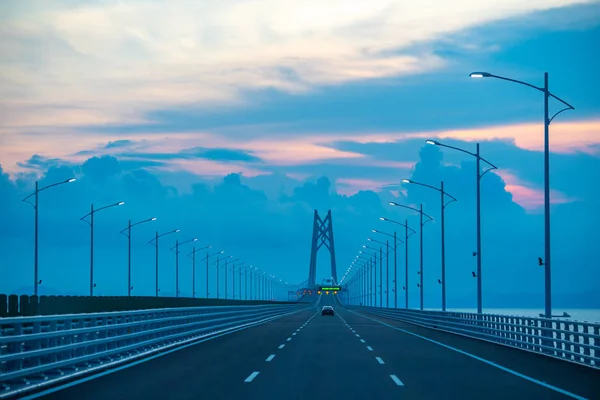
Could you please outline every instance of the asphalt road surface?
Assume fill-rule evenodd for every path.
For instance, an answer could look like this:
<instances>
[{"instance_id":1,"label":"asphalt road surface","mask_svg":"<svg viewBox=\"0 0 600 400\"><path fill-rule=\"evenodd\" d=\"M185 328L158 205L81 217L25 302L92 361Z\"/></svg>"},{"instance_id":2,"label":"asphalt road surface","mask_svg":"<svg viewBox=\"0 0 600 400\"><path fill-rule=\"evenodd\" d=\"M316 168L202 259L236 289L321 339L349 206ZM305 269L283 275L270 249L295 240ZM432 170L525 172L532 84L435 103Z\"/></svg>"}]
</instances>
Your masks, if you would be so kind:
<instances>
[{"instance_id":1,"label":"asphalt road surface","mask_svg":"<svg viewBox=\"0 0 600 400\"><path fill-rule=\"evenodd\" d=\"M341 309L334 304L332 296L322 296L321 303L316 307L257 326L200 343L66 388L41 395L41 399L135 400L140 399L310 399L314 398L381 399L600 399L600 372L587 367L493 344L426 329ZM336 310L335 317L319 315L322 305L333 305Z\"/></svg>"}]
</instances>

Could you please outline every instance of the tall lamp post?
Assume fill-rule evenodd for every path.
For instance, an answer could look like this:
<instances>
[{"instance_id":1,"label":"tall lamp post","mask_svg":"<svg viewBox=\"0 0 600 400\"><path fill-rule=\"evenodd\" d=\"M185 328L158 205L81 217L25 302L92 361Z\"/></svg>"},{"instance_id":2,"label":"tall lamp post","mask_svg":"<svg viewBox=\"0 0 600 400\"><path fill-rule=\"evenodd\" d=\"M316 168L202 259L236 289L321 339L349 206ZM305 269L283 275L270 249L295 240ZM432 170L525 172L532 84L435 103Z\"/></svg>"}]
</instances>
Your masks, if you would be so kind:
<instances>
[{"instance_id":1,"label":"tall lamp post","mask_svg":"<svg viewBox=\"0 0 600 400\"><path fill-rule=\"evenodd\" d=\"M427 140L426 143L429 144L452 149L468 154L476 158L476 208L477 230L477 248L476 252L477 260L477 311L480 315L482 312L482 292L481 263L482 265L481 256L481 206L480 208L481 200L481 193L480 186L482 177L488 172L497 168L497 167L480 156L480 144L476 143L476 153L472 153L460 148L443 144L439 142L431 140ZM481 173L480 162L482 161L486 163L491 167Z\"/></svg>"},{"instance_id":2,"label":"tall lamp post","mask_svg":"<svg viewBox=\"0 0 600 400\"><path fill-rule=\"evenodd\" d=\"M38 286L41 282L39 279L38 252L38 226L39 206L38 208L39 200L39 193L44 190L48 189L52 187L67 183L73 182L77 179L72 178L67 180L45 186L46 187L39 188L38 181L35 182L35 191L31 194L23 199L22 202L25 202L33 206L35 212L34 235L34 295L38 296ZM35 204L27 200L33 196L35 197Z\"/></svg>"},{"instance_id":3,"label":"tall lamp post","mask_svg":"<svg viewBox=\"0 0 600 400\"><path fill-rule=\"evenodd\" d=\"M242 294L241 287L241 277L242 273L241 268L247 262L243 261L240 263L238 263L239 272L239 284L238 282L240 301L241 299L241 292ZM235 299L235 262L232 262L232 288L233 292L232 294L232 298Z\"/></svg>"},{"instance_id":4,"label":"tall lamp post","mask_svg":"<svg viewBox=\"0 0 600 400\"><path fill-rule=\"evenodd\" d=\"M446 294L445 263L445 221L444 212L447 205L457 200L456 198L444 191L444 183L442 180L441 183L440 188L435 187L430 185L421 183L407 179L403 179L403 182L429 188L438 191L441 195L441 274L442 296L442 311L446 311ZM444 196L448 196L451 200L447 202Z\"/></svg>"},{"instance_id":5,"label":"tall lamp post","mask_svg":"<svg viewBox=\"0 0 600 400\"><path fill-rule=\"evenodd\" d=\"M224 266L225 272L225 299L228 299L228 264L231 263L234 265L233 263L239 261L239 257L238 259L232 260L233 261L226 260L225 267ZM233 286L235 282L234 279L235 279L233 276Z\"/></svg>"},{"instance_id":6,"label":"tall lamp post","mask_svg":"<svg viewBox=\"0 0 600 400\"><path fill-rule=\"evenodd\" d=\"M371 272L372 266L372 257L367 253L362 252L364 251L359 251L359 254L355 259L363 261L365 268L364 276L365 286L365 305L371 305L373 301L372 296L372 278L373 276ZM363 257L361 254L363 254L369 257Z\"/></svg>"},{"instance_id":7,"label":"tall lamp post","mask_svg":"<svg viewBox=\"0 0 600 400\"><path fill-rule=\"evenodd\" d=\"M386 246L386 290L385 288L386 296L386 308L389 308L389 246L389 241L383 242L377 240L375 239L369 238L366 240L378 243L382 245ZM380 282L382 279L381 275L382 273L380 269ZM381 254L380 256L380 267L381 269ZM383 304L380 304L381 307L383 307ZM383 291L383 285L382 287L382 293Z\"/></svg>"},{"instance_id":8,"label":"tall lamp post","mask_svg":"<svg viewBox=\"0 0 600 400\"><path fill-rule=\"evenodd\" d=\"M397 250L398 242L403 243L402 239L397 238L397 234L395 230L393 234L393 235L385 232L379 231L381 230L372 229L372 233L377 233L391 237L394 239L394 295L394 307L397 308Z\"/></svg>"},{"instance_id":9,"label":"tall lamp post","mask_svg":"<svg viewBox=\"0 0 600 400\"><path fill-rule=\"evenodd\" d=\"M380 282L379 282L381 289L382 287L382 248L377 249L369 246L363 245L363 248L370 249L375 251L374 256L375 274L374 272L375 280L375 307L377 304L377 284L376 280L377 274L377 252L381 253L380 254L379 262L380 274ZM380 307L382 307L382 290L380 290L380 303Z\"/></svg>"},{"instance_id":10,"label":"tall lamp post","mask_svg":"<svg viewBox=\"0 0 600 400\"><path fill-rule=\"evenodd\" d=\"M89 224L91 229L90 244L90 296L93 296L93 290L95 286L94 281L94 268L93 270L94 262L94 214L99 211L113 207L123 205L125 202L120 202L109 205L94 210L94 204L91 204L91 211L79 219ZM85 218L90 217L90 222Z\"/></svg>"},{"instance_id":11,"label":"tall lamp post","mask_svg":"<svg viewBox=\"0 0 600 400\"><path fill-rule=\"evenodd\" d=\"M545 318L552 318L551 289L551 261L550 228L550 186L549 177L550 173L549 166L549 126L553 119L559 114L568 110L574 110L573 106L553 94L549 92L548 75L547 71L544 74L544 87L540 87L521 81L509 78L499 76L486 72L474 72L469 75L473 78L495 78L527 86L544 93L544 204L545 238ZM549 117L549 100L550 96L567 106L557 112L551 117ZM481 276L478 270L478 279Z\"/></svg>"},{"instance_id":12,"label":"tall lamp post","mask_svg":"<svg viewBox=\"0 0 600 400\"><path fill-rule=\"evenodd\" d=\"M354 303L352 304L358 304L358 303L362 297L362 280L360 279L362 270L362 266L356 265L354 264L358 261L355 258L350 265L350 269L351 269L355 272L353 276L356 277L356 283L354 286L353 294L352 298L354 299Z\"/></svg>"},{"instance_id":13,"label":"tall lamp post","mask_svg":"<svg viewBox=\"0 0 600 400\"><path fill-rule=\"evenodd\" d=\"M154 238L148 242L155 247L155 296L158 297L160 289L159 288L159 238L167 235L180 232L179 228L171 231L159 235L157 230L155 234L155 238Z\"/></svg>"},{"instance_id":14,"label":"tall lamp post","mask_svg":"<svg viewBox=\"0 0 600 400\"><path fill-rule=\"evenodd\" d=\"M216 297L217 299L220 298L220 273L219 269L220 265L220 259L218 256L215 263L214 263L216 266ZM230 255L226 257L223 259L228 259L233 257L234 256Z\"/></svg>"},{"instance_id":15,"label":"tall lamp post","mask_svg":"<svg viewBox=\"0 0 600 400\"><path fill-rule=\"evenodd\" d=\"M400 207L412 210L418 212L420 216L420 268L419 272L420 278L420 309L423 310L424 306L424 294L423 261L423 229L424 225L428 222L433 221L433 218L423 212L423 206L421 203L419 209L412 207L398 204L398 203L392 202L388 203L393 206ZM428 218L424 223L423 219L424 216Z\"/></svg>"},{"instance_id":16,"label":"tall lamp post","mask_svg":"<svg viewBox=\"0 0 600 400\"><path fill-rule=\"evenodd\" d=\"M362 257L357 256L353 262L353 263L359 263L358 266L360 269L360 279L361 295L359 296L360 300L360 305L367 306L368 286L368 282L367 278L368 268L367 260Z\"/></svg>"},{"instance_id":17,"label":"tall lamp post","mask_svg":"<svg viewBox=\"0 0 600 400\"><path fill-rule=\"evenodd\" d=\"M180 253L179 248L181 245L197 241L197 237L189 240L180 243L179 240L176 240L176 244L169 250L175 252L176 282L175 289L176 287L176 297L179 297L179 271L178 267L179 253Z\"/></svg>"},{"instance_id":18,"label":"tall lamp post","mask_svg":"<svg viewBox=\"0 0 600 400\"><path fill-rule=\"evenodd\" d=\"M205 257L206 263L206 298L209 298L209 258L216 255L224 253L224 250L211 254L207 253Z\"/></svg>"},{"instance_id":19,"label":"tall lamp post","mask_svg":"<svg viewBox=\"0 0 600 400\"><path fill-rule=\"evenodd\" d=\"M196 255L195 257L196 252L203 250L208 249L212 247L211 245L207 245L207 246L200 248L196 249L195 245L192 249L192 253L188 254L192 259L192 298L195 298L196 291L195 288L195 276L196 266L195 268Z\"/></svg>"},{"instance_id":20,"label":"tall lamp post","mask_svg":"<svg viewBox=\"0 0 600 400\"><path fill-rule=\"evenodd\" d=\"M405 308L407 308L408 310L409 304L408 300L409 296L409 286L408 281L409 277L408 270L408 239L411 235L417 233L413 229L408 226L408 221L406 218L405 223L398 222L384 217L380 217L380 220L385 221L391 222L405 227L405 238L404 242L405 246ZM397 309L397 303L396 301L395 306ZM395 261L395 269L396 267L396 259ZM394 291L396 291L396 283L395 287ZM408 233L410 229L411 233ZM397 300L397 295L395 299Z\"/></svg>"},{"instance_id":21,"label":"tall lamp post","mask_svg":"<svg viewBox=\"0 0 600 400\"><path fill-rule=\"evenodd\" d=\"M131 227L142 224L148 222L155 221L157 217L154 217L132 224L130 219L128 222L128 226L119 232L125 235L128 239L128 296L131 296L132 285L131 284Z\"/></svg>"},{"instance_id":22,"label":"tall lamp post","mask_svg":"<svg viewBox=\"0 0 600 400\"><path fill-rule=\"evenodd\" d=\"M260 270L256 267L252 267L254 268L251 268L250 277L250 299L253 300L257 300L257 286L256 277Z\"/></svg>"}]
</instances>

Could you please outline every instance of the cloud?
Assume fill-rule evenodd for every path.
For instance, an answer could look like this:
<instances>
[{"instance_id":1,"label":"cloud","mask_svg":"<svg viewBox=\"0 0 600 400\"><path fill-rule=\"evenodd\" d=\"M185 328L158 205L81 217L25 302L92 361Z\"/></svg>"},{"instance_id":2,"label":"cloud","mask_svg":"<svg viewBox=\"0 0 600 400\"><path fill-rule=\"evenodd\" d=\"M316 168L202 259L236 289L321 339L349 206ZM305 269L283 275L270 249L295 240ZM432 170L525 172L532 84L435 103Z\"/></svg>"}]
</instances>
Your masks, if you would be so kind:
<instances>
[{"instance_id":1,"label":"cloud","mask_svg":"<svg viewBox=\"0 0 600 400\"><path fill-rule=\"evenodd\" d=\"M213 105L245 103L245 94L256 90L273 89L289 93L305 93L319 87L369 79L420 74L438 70L446 64L446 60L425 48L413 50L414 43L431 41L465 29L500 20L523 16L533 12L590 2L560 0L523 2L514 0L501 4L488 0L476 7L466 0L446 5L427 6L387 0L379 0L365 4L338 1L316 5L298 1L249 3L227 0L211 6L189 3L164 6L161 2L141 1L124 4L114 1L69 7L67 3L39 4L34 11L16 6L11 8L3 24L3 69L7 78L2 90L2 118L8 126L76 126L133 123L150 124L145 114L151 110L203 103Z\"/></svg>"},{"instance_id":2,"label":"cloud","mask_svg":"<svg viewBox=\"0 0 600 400\"><path fill-rule=\"evenodd\" d=\"M496 172L503 180L506 184L505 189L512 194L514 201L523 207L528 210L540 211L544 204L544 194L543 190L539 189L527 182L524 182L519 178L510 172L501 170ZM551 190L550 196L551 204L563 204L577 201L577 198L570 198L561 193L554 190Z\"/></svg>"},{"instance_id":3,"label":"cloud","mask_svg":"<svg viewBox=\"0 0 600 400\"><path fill-rule=\"evenodd\" d=\"M127 241L118 233L131 220L133 224L155 216L158 220L136 226L132 231L132 263L135 294L153 293L154 283L154 249L147 243L155 234L181 228L178 237L182 242L196 236L200 246L211 245L286 280L301 282L308 272L313 209L318 209L322 217L330 208L333 214L338 268L344 270L374 228L391 233L396 226L378 220L381 215L400 222L406 219L415 230L418 220L414 213L387 206L389 200L408 205L424 204L424 210L435 219L424 230L427 269L426 304L439 304L436 282L439 262L439 194L411 185L403 185L397 199L388 191L359 190L355 195L341 195L337 188L344 184L366 185L373 182L333 180L323 176L302 183L281 173L251 177L226 173L212 184L187 176L191 189L184 193L165 183L151 170L129 170L117 157L105 156L88 159L80 165L47 167L40 187L75 176L78 181L44 191L40 196L40 274L48 288L85 293L89 277L86 264L89 259L89 226L79 221L93 203L97 208L120 201L126 205L108 209L95 216L97 294L119 294L125 290L127 275ZM510 188L510 174L502 178L494 173L484 177L482 185L483 239L486 296L484 301L491 301L492 294L506 287L527 292L532 306L541 302L542 281L534 264L543 247L543 222L540 215L526 213L506 190ZM431 184L443 179L447 190L459 200L448 206L446 217L449 296L453 300L474 297L470 274L474 241L474 206L473 161L467 160L457 166L444 165L446 153L434 146L422 146L415 169L406 173L409 178ZM562 245L554 249L556 292L572 293L575 287L594 290L597 272L584 261L599 256L594 246L585 246L599 220L593 204L584 202L574 209L568 204L557 204L553 212L553 229ZM8 195L2 197L0 236L5 260L0 269L11 266L11 279L0 283L3 291L26 287L31 275L32 211L21 199L31 192L33 183L30 178L15 182L0 170L0 190ZM174 291L174 257L169 250L177 237L162 240L160 252L160 286L165 296ZM189 294L190 260L184 257L192 248L185 245L179 263L182 292ZM418 241L410 239L410 279L416 276ZM562 233L572 222L568 215L581 217L578 230ZM328 276L323 264L326 257L320 252L319 275ZM573 267L580 272L575 276L569 275ZM203 287L203 278L198 278L197 287Z\"/></svg>"},{"instance_id":4,"label":"cloud","mask_svg":"<svg viewBox=\"0 0 600 400\"><path fill-rule=\"evenodd\" d=\"M127 147L135 143L131 140L117 140L115 141L109 141L107 145L103 148L108 149L124 147Z\"/></svg>"},{"instance_id":5,"label":"cloud","mask_svg":"<svg viewBox=\"0 0 600 400\"><path fill-rule=\"evenodd\" d=\"M185 160L191 160L197 158L223 162L262 162L262 160L246 151L221 148L211 148L193 147L195 148L185 149L175 153L118 153L115 155L125 158L136 158L162 160L174 160L178 159ZM134 142L128 141L130 143Z\"/></svg>"},{"instance_id":6,"label":"cloud","mask_svg":"<svg viewBox=\"0 0 600 400\"><path fill-rule=\"evenodd\" d=\"M48 158L37 154L32 155L27 161L23 162L18 162L17 165L21 168L25 169L42 171L47 169L51 166L61 165L65 163L65 161L57 158Z\"/></svg>"}]
</instances>

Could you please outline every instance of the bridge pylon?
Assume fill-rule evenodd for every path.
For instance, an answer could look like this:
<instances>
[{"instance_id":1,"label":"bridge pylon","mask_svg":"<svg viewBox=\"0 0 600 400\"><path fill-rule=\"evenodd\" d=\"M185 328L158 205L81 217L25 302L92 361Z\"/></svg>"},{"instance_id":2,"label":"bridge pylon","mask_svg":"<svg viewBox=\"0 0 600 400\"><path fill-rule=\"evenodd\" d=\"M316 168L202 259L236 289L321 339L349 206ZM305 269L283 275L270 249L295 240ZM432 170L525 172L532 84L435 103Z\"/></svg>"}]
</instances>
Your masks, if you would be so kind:
<instances>
[{"instance_id":1,"label":"bridge pylon","mask_svg":"<svg viewBox=\"0 0 600 400\"><path fill-rule=\"evenodd\" d=\"M312 241L309 271L309 276L307 284L308 288L314 288L316 284L317 254L319 249L324 246L329 250L331 262L331 276L336 283L338 280L337 275L335 251L331 210L329 210L325 219L321 219L316 209L314 212Z\"/></svg>"}]
</instances>

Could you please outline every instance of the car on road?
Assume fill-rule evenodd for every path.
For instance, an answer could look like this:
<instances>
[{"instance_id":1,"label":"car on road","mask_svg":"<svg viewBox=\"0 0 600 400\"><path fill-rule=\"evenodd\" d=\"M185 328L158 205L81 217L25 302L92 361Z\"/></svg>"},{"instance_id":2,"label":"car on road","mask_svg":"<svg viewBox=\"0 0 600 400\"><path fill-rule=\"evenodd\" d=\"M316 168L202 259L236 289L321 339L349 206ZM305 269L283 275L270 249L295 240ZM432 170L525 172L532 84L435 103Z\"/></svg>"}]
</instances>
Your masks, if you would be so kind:
<instances>
[{"instance_id":1,"label":"car on road","mask_svg":"<svg viewBox=\"0 0 600 400\"><path fill-rule=\"evenodd\" d=\"M329 315L334 316L334 311L333 307L329 306L325 306L322 308L322 312L321 314L322 316Z\"/></svg>"}]
</instances>

